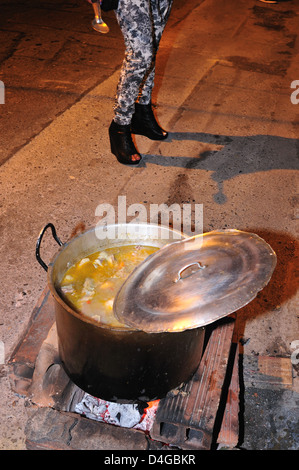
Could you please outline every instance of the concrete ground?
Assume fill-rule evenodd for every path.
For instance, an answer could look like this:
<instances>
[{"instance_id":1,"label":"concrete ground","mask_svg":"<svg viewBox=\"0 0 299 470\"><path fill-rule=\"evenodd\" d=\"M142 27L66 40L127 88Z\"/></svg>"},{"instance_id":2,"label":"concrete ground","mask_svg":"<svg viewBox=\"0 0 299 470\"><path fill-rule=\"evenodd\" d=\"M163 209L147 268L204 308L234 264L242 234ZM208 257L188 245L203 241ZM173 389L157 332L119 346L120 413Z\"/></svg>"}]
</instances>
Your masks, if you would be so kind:
<instances>
[{"instance_id":1,"label":"concrete ground","mask_svg":"<svg viewBox=\"0 0 299 470\"><path fill-rule=\"evenodd\" d=\"M24 429L30 413L30 402L12 392L8 376L7 362L25 331L32 311L46 285L46 274L35 259L35 245L39 231L47 222L54 222L61 240L66 241L77 224L83 222L88 229L100 222L95 210L100 204L111 203L117 211L118 196L126 196L126 204L141 203L149 213L150 204L190 204L193 212L196 204L203 204L203 230L234 228L257 233L269 243L277 253L278 263L271 282L249 305L237 313L237 339L242 347L244 391L241 449L276 449L299 450L299 384L297 358L299 346L297 275L299 199L298 187L299 123L299 81L299 44L297 39L299 8L295 0L266 5L256 0L204 0L176 1L159 52L154 100L159 121L171 132L168 140L159 144L137 136L137 145L144 158L142 166L132 169L120 165L110 153L107 130L111 120L113 103L123 52L122 39L112 11L103 16L110 27L109 35L102 35L91 30L92 10L87 3L77 0L37 2L0 0L0 78L5 86L5 104L0 104L1 150L0 190L1 194L1 290L0 337L5 353L1 370L1 400L0 449L25 449ZM43 258L48 262L56 252L58 246L47 236L43 244Z\"/></svg>"}]
</instances>

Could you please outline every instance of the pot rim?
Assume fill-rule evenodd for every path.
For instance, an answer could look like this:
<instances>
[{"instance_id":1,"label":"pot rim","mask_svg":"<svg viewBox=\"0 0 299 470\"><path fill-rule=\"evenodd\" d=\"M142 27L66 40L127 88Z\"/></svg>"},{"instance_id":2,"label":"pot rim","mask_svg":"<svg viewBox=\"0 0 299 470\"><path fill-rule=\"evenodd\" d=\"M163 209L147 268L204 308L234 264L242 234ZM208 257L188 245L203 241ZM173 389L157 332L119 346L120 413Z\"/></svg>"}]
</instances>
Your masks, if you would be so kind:
<instances>
[{"instance_id":1,"label":"pot rim","mask_svg":"<svg viewBox=\"0 0 299 470\"><path fill-rule=\"evenodd\" d=\"M76 240L81 237L86 236L88 233L95 232L98 227L109 230L109 228L125 227L129 227L133 228L134 226L145 227L150 227L164 230L180 235L181 238L187 238L187 235L175 229L172 229L168 227L156 224L140 223L127 223L123 224L111 224L103 226L97 226L86 230L67 241L66 243L62 244L51 260L48 266L47 277L48 285L51 293L55 300L70 314L76 317L83 322L91 324L98 328L102 328L110 331L112 330L116 332L141 332L146 334L150 334L142 330L127 326L123 327L117 327L101 323L88 316L82 312L77 311L70 306L59 294L52 279L53 270L56 262L62 252Z\"/></svg>"}]
</instances>

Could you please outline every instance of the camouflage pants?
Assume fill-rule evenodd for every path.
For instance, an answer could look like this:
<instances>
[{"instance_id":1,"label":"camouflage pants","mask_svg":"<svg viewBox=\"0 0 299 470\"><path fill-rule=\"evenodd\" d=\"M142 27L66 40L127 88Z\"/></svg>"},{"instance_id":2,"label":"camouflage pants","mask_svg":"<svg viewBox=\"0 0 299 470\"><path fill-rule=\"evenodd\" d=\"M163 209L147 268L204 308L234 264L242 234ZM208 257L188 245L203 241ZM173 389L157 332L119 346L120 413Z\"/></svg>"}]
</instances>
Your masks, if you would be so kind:
<instances>
[{"instance_id":1,"label":"camouflage pants","mask_svg":"<svg viewBox=\"0 0 299 470\"><path fill-rule=\"evenodd\" d=\"M169 16L173 0L119 0L119 4L118 8L115 12L118 23L124 36L125 48L125 57L122 66L116 96L114 110L115 114L114 121L122 125L130 123L134 111L135 101L144 104L148 104L151 100L152 89L154 84L156 56L162 34Z\"/></svg>"}]
</instances>

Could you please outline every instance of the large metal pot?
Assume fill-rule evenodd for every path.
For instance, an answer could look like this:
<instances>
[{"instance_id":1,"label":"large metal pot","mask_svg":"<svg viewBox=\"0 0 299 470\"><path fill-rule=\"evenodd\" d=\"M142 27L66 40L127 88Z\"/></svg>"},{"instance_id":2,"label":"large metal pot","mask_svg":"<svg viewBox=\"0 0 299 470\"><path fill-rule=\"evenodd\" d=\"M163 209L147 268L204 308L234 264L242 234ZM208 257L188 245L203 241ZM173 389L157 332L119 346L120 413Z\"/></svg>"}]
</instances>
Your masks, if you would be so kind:
<instances>
[{"instance_id":1,"label":"large metal pot","mask_svg":"<svg viewBox=\"0 0 299 470\"><path fill-rule=\"evenodd\" d=\"M77 312L65 302L59 292L60 282L69 265L89 254L109 247L131 244L140 244L161 247L176 240L183 235L168 228L150 224L127 224L93 228L81 234L64 244L57 237L55 227L48 223L40 233L37 244L36 255L39 262L48 272L48 285L54 299L57 331L60 357L64 368L70 379L82 389L92 395L110 401L148 401L165 396L167 392L190 379L200 363L202 354L205 331L203 327L177 332L148 333L132 328L118 328L102 325L81 313ZM48 267L40 257L40 244L45 232L50 226L55 240L62 246ZM108 229L112 233L117 230L116 238L111 239L107 234Z\"/></svg>"}]
</instances>

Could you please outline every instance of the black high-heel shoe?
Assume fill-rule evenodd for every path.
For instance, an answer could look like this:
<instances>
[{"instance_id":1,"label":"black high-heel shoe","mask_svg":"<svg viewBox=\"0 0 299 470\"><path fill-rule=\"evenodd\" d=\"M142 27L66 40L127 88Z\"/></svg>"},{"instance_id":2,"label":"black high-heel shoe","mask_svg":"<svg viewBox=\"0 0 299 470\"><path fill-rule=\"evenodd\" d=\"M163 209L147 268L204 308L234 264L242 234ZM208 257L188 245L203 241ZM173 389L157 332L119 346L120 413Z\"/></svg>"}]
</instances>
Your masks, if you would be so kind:
<instances>
[{"instance_id":1,"label":"black high-heel shoe","mask_svg":"<svg viewBox=\"0 0 299 470\"><path fill-rule=\"evenodd\" d=\"M167 132L161 128L156 119L153 112L151 103L144 105L137 103L135 105L135 112L132 118L131 127L131 132L134 134L142 135L147 137L152 140L165 140L168 136L168 132Z\"/></svg>"},{"instance_id":2,"label":"black high-heel shoe","mask_svg":"<svg viewBox=\"0 0 299 470\"><path fill-rule=\"evenodd\" d=\"M125 165L135 166L139 164L141 160L141 156L136 149L132 139L130 125L119 125L113 120L109 128L109 132L111 151L116 157L119 162ZM133 160L132 157L137 154L140 158L137 160Z\"/></svg>"}]
</instances>

